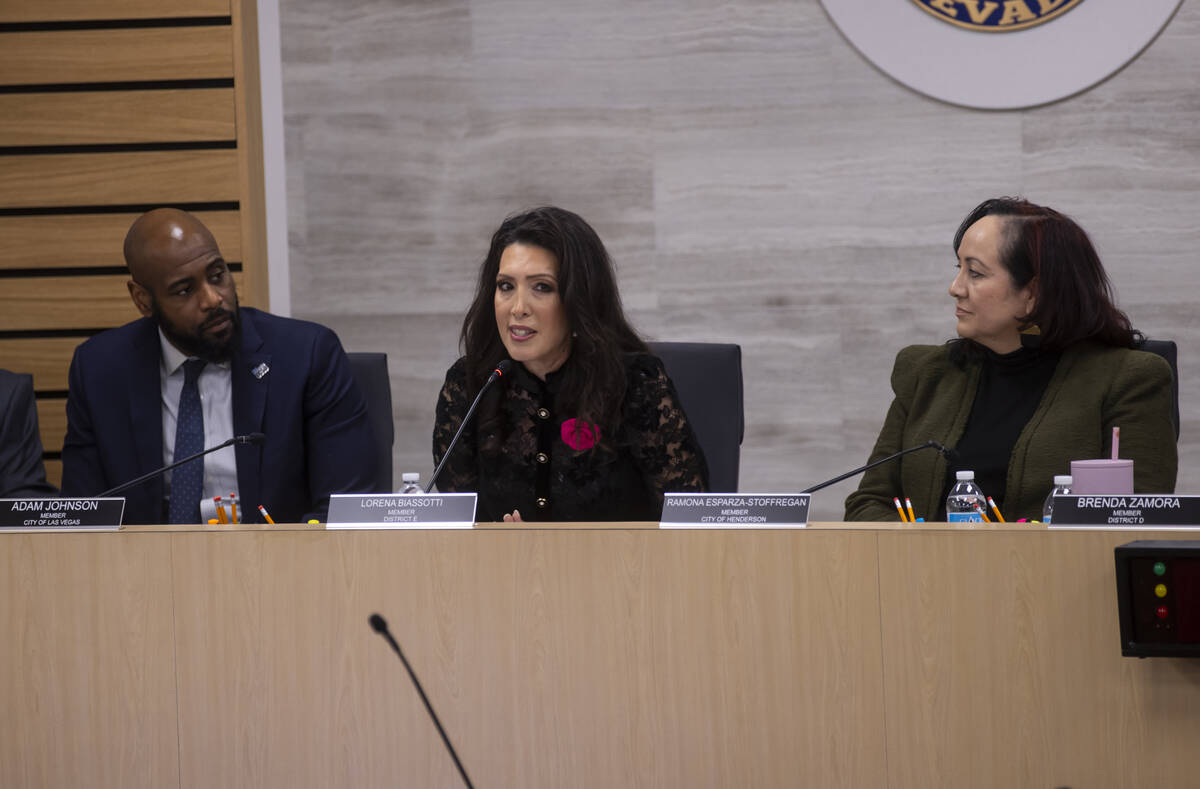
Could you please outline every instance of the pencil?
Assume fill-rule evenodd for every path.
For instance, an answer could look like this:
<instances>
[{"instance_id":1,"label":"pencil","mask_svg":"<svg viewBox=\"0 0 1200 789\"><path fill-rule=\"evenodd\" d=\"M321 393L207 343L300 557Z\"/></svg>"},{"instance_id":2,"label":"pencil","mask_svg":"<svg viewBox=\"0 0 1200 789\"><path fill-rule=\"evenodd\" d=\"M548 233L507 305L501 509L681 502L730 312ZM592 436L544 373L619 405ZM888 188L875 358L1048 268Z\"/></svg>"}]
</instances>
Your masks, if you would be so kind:
<instances>
[{"instance_id":1,"label":"pencil","mask_svg":"<svg viewBox=\"0 0 1200 789\"><path fill-rule=\"evenodd\" d=\"M258 508L260 512L268 524L275 525L275 522L267 511L264 506L260 504Z\"/></svg>"},{"instance_id":2,"label":"pencil","mask_svg":"<svg viewBox=\"0 0 1200 789\"><path fill-rule=\"evenodd\" d=\"M1006 522L998 508L991 496L987 497L987 501L992 510L996 516L998 522L1002 523Z\"/></svg>"},{"instance_id":3,"label":"pencil","mask_svg":"<svg viewBox=\"0 0 1200 789\"><path fill-rule=\"evenodd\" d=\"M912 504L910 498L906 497L904 501L906 506L909 519L909 522L914 523L917 521Z\"/></svg>"},{"instance_id":4,"label":"pencil","mask_svg":"<svg viewBox=\"0 0 1200 789\"><path fill-rule=\"evenodd\" d=\"M237 510L236 495L235 493L229 494L229 499L231 511L231 521L234 525L239 523Z\"/></svg>"},{"instance_id":5,"label":"pencil","mask_svg":"<svg viewBox=\"0 0 1200 789\"><path fill-rule=\"evenodd\" d=\"M977 502L975 506L976 511L982 518L983 522L991 523L991 521L986 513Z\"/></svg>"},{"instance_id":6,"label":"pencil","mask_svg":"<svg viewBox=\"0 0 1200 789\"><path fill-rule=\"evenodd\" d=\"M1120 434L1120 430L1119 426L1114 426L1112 432L1112 451L1111 456L1114 461L1120 456L1118 454Z\"/></svg>"},{"instance_id":7,"label":"pencil","mask_svg":"<svg viewBox=\"0 0 1200 789\"><path fill-rule=\"evenodd\" d=\"M214 499L218 520L220 524L228 524L229 522L223 505L221 496L216 496Z\"/></svg>"},{"instance_id":8,"label":"pencil","mask_svg":"<svg viewBox=\"0 0 1200 789\"><path fill-rule=\"evenodd\" d=\"M893 501L902 521L906 523L909 522L907 518L903 507L898 497L894 497Z\"/></svg>"}]
</instances>

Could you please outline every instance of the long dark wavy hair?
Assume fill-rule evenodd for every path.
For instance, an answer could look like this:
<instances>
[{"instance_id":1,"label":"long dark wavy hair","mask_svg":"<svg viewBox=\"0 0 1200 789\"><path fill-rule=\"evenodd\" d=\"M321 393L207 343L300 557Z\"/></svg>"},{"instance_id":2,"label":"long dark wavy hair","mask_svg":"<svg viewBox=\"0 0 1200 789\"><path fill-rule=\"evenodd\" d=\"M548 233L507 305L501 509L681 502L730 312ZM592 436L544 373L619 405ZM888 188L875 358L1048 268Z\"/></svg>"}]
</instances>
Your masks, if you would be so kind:
<instances>
[{"instance_id":1,"label":"long dark wavy hair","mask_svg":"<svg viewBox=\"0 0 1200 789\"><path fill-rule=\"evenodd\" d=\"M564 379L556 401L556 409L573 411L578 417L605 427L600 438L616 435L626 384L624 353L649 351L625 317L611 260L597 233L577 214L549 205L509 216L493 234L489 250L481 266L475 296L464 320L461 336L467 367L467 389L473 399L498 361L509 357L497 329L494 300L501 255L513 243L538 247L552 254L558 264L558 286L572 340L570 356L563 367ZM480 404L480 433L484 435L499 422L499 388L494 389ZM498 445L481 447L493 451Z\"/></svg>"},{"instance_id":2,"label":"long dark wavy hair","mask_svg":"<svg viewBox=\"0 0 1200 789\"><path fill-rule=\"evenodd\" d=\"M1050 208L1032 203L1022 198L1000 197L984 201L965 217L954 236L953 245L956 255L966 231L984 216L1003 217L1004 233L1000 253L1001 262L1011 276L1015 288L1020 289L1035 280L1035 306L1029 314L1020 317L1023 330L1035 326L1040 330L1039 348L1049 351L1060 351L1080 341L1091 340L1110 346L1134 347L1144 339L1132 326L1127 315L1115 306L1111 284L1095 249L1086 232L1070 218ZM961 338L951 341L956 356L962 358L978 350L975 343Z\"/></svg>"}]
</instances>

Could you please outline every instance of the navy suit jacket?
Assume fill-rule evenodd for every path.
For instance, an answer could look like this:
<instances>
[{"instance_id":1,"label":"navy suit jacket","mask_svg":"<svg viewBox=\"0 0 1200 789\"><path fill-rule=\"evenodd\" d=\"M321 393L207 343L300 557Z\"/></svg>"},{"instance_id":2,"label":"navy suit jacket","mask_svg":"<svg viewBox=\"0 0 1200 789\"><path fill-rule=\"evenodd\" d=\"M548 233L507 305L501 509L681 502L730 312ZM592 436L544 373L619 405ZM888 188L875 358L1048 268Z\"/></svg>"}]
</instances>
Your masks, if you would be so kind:
<instances>
[{"instance_id":1,"label":"navy suit jacket","mask_svg":"<svg viewBox=\"0 0 1200 789\"><path fill-rule=\"evenodd\" d=\"M232 357L232 403L234 434L265 433L262 445L234 445L243 522L263 522L256 505L262 504L278 523L326 520L329 494L372 492L376 478L374 439L369 427L365 400L354 379L346 356L334 332L321 325L272 315L250 308L241 308L242 340ZM70 370L67 407L68 427L62 454L64 495L93 496L163 466L159 332L153 319L145 318L90 338L76 349ZM125 491L124 524L164 523L164 483L160 476ZM252 372L264 364L269 371L259 377Z\"/></svg>"},{"instance_id":2,"label":"navy suit jacket","mask_svg":"<svg viewBox=\"0 0 1200 789\"><path fill-rule=\"evenodd\" d=\"M46 481L42 456L42 447L38 427L32 376L0 370L0 498L49 497L57 494L57 490Z\"/></svg>"}]
</instances>

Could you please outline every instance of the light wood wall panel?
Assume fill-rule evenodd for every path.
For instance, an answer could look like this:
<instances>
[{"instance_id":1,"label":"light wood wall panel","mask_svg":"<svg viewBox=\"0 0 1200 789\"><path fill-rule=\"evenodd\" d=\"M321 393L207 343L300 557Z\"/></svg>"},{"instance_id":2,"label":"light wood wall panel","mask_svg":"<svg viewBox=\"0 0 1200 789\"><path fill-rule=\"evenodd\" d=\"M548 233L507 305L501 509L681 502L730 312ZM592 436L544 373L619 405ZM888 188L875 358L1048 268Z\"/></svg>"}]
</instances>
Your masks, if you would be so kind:
<instances>
[{"instance_id":1,"label":"light wood wall panel","mask_svg":"<svg viewBox=\"0 0 1200 789\"><path fill-rule=\"evenodd\" d=\"M86 214L0 217L0 269L19 269L97 267L125 266L122 241L138 214ZM238 211L199 211L194 214L211 230L226 260L232 262L242 262L241 221Z\"/></svg>"},{"instance_id":2,"label":"light wood wall panel","mask_svg":"<svg viewBox=\"0 0 1200 789\"><path fill-rule=\"evenodd\" d=\"M239 198L237 152L231 149L179 151L88 154L21 155L6 157L5 166L0 172L0 208L30 206L49 207L78 205L85 195L89 205L160 204L186 202L235 201Z\"/></svg>"},{"instance_id":3,"label":"light wood wall panel","mask_svg":"<svg viewBox=\"0 0 1200 789\"><path fill-rule=\"evenodd\" d=\"M66 145L151 142L191 142L236 139L234 88L0 94L0 146L47 145Z\"/></svg>"},{"instance_id":4,"label":"light wood wall panel","mask_svg":"<svg viewBox=\"0 0 1200 789\"><path fill-rule=\"evenodd\" d=\"M47 398L43 397L37 399L37 411L40 431L44 452L56 452L61 450L67 427L66 406L66 398Z\"/></svg>"},{"instance_id":5,"label":"light wood wall panel","mask_svg":"<svg viewBox=\"0 0 1200 789\"><path fill-rule=\"evenodd\" d=\"M24 331L71 328L75 329L98 328L118 325L140 317L126 289L127 276L104 275L83 277L38 277L5 279L0 294L0 331Z\"/></svg>"},{"instance_id":6,"label":"light wood wall panel","mask_svg":"<svg viewBox=\"0 0 1200 789\"><path fill-rule=\"evenodd\" d=\"M35 391L66 391L68 382L68 368L75 348L87 338L73 336L69 337L45 337L6 339L0 337L0 367L16 372L33 374Z\"/></svg>"},{"instance_id":7,"label":"light wood wall panel","mask_svg":"<svg viewBox=\"0 0 1200 789\"><path fill-rule=\"evenodd\" d=\"M102 0L46 0L42 2L30 2L26 0L0 0L0 23L63 21L87 21L101 19L129 19L216 16L228 15L230 11L229 0Z\"/></svg>"},{"instance_id":8,"label":"light wood wall panel","mask_svg":"<svg viewBox=\"0 0 1200 789\"><path fill-rule=\"evenodd\" d=\"M6 279L0 293L0 331L32 331L50 329L91 329L118 326L141 317L132 301L127 289L128 275L114 275L63 277L35 277ZM240 288L241 274L234 274L234 279Z\"/></svg>"},{"instance_id":9,"label":"light wood wall panel","mask_svg":"<svg viewBox=\"0 0 1200 789\"><path fill-rule=\"evenodd\" d=\"M48 482L53 486L61 488L62 476L62 462L58 459L45 459L44 463ZM43 443L43 447L46 452L56 452L62 448L47 447Z\"/></svg>"},{"instance_id":10,"label":"light wood wall panel","mask_svg":"<svg viewBox=\"0 0 1200 789\"><path fill-rule=\"evenodd\" d=\"M229 26L187 27L16 32L0 33L0 85L38 85L60 83L227 78L233 76L232 43Z\"/></svg>"},{"instance_id":11,"label":"light wood wall panel","mask_svg":"<svg viewBox=\"0 0 1200 789\"><path fill-rule=\"evenodd\" d=\"M252 306L257 304L265 309L269 306L269 281L267 265L266 212L266 197L264 180L261 89L258 64L259 60L257 10L257 0L231 0L233 12L240 23L234 27L234 58L236 102L241 111L237 115L238 169L244 257L247 262L244 272L246 304Z\"/></svg>"}]
</instances>

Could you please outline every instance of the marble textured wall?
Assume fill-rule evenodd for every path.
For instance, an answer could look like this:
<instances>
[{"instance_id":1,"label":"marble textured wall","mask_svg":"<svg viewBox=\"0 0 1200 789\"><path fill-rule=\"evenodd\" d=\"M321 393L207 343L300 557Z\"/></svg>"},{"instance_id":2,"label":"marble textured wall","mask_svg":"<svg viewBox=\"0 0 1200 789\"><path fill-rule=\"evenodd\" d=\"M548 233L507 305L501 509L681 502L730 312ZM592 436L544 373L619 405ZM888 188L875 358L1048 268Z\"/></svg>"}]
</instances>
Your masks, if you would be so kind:
<instances>
[{"instance_id":1,"label":"marble textured wall","mask_svg":"<svg viewBox=\"0 0 1200 789\"><path fill-rule=\"evenodd\" d=\"M395 469L431 473L430 438L434 402L445 369L457 356L457 332L491 231L508 212L546 202L571 208L592 222L615 255L624 299L639 328L651 339L737 342L744 348L747 432L742 452L742 491L796 490L865 460L891 397L888 381L893 355L905 343L943 341L953 334L951 234L965 212L988 195L1020 194L1067 211L1093 234L1126 310L1145 333L1179 341L1183 416L1180 490L1200 493L1200 277L1196 270L1200 231L1200 5L1186 2L1165 32L1138 60L1092 91L1050 106L1012 113L971 111L925 99L873 69L836 31L816 0L613 2L506 0L347 0L338 4L296 0L281 6L293 315L330 324L350 349L389 353L396 425ZM839 519L849 482L816 494L812 519Z\"/></svg>"}]
</instances>

